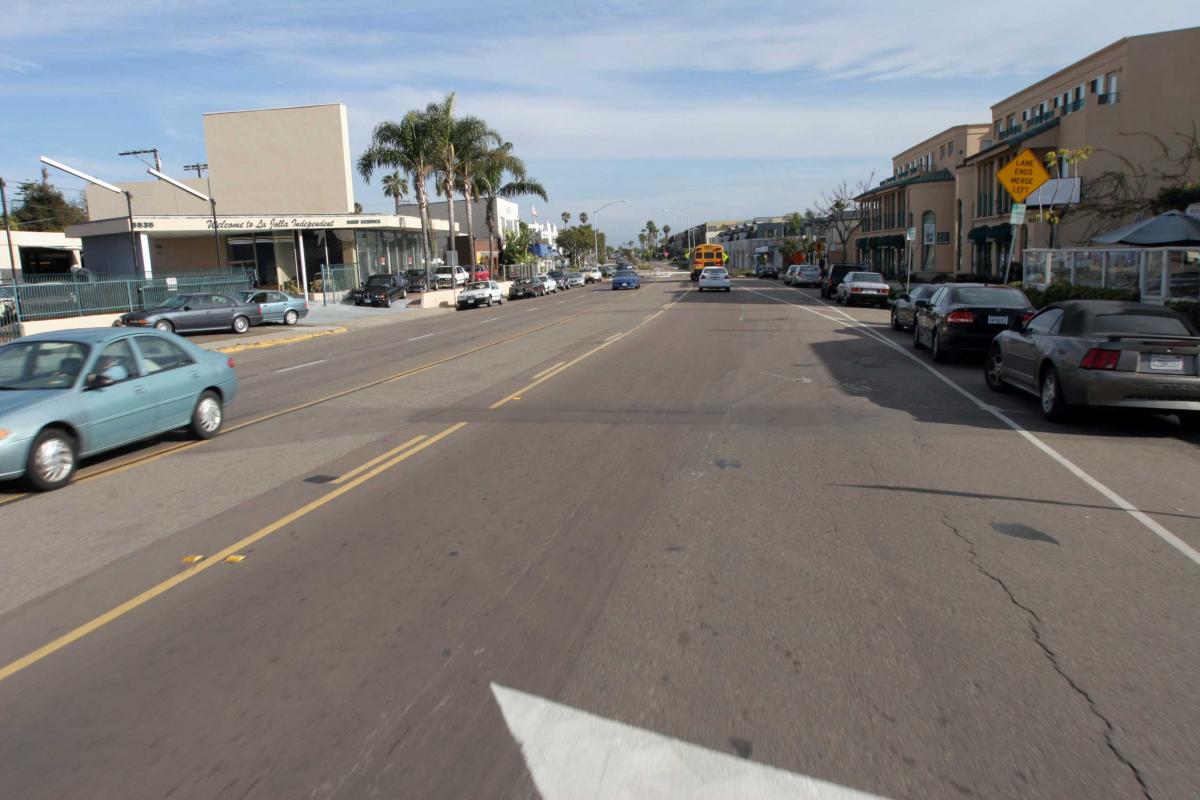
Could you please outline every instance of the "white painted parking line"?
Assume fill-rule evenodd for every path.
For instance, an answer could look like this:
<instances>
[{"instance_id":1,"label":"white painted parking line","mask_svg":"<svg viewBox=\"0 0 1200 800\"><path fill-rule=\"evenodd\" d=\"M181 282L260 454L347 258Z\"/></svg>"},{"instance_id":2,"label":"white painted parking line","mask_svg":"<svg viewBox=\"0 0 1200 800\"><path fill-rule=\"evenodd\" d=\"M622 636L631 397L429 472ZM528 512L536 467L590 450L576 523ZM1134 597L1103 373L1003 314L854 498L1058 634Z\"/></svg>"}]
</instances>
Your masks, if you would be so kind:
<instances>
[{"instance_id":1,"label":"white painted parking line","mask_svg":"<svg viewBox=\"0 0 1200 800\"><path fill-rule=\"evenodd\" d=\"M430 333L419 336L413 337L405 341L409 342L416 341L422 339L431 337L437 334L434 333Z\"/></svg>"},{"instance_id":2,"label":"white painted parking line","mask_svg":"<svg viewBox=\"0 0 1200 800\"><path fill-rule=\"evenodd\" d=\"M480 322L479 324L484 324L496 321L500 318L490 318Z\"/></svg>"},{"instance_id":3,"label":"white painted parking line","mask_svg":"<svg viewBox=\"0 0 1200 800\"><path fill-rule=\"evenodd\" d=\"M849 317L850 325L897 352L931 374L981 409L994 416L1072 474L1106 498L1116 507L1126 512L1134 519L1194 563L1200 566L1200 553L1145 513L1016 422L999 408L984 401L971 392L960 386L940 371L880 333L871 326ZM775 297L748 287L746 290L784 304L799 308L838 324L846 324L847 320L832 316L814 308ZM833 307L822 299L809 297L825 306Z\"/></svg>"},{"instance_id":4,"label":"white painted parking line","mask_svg":"<svg viewBox=\"0 0 1200 800\"><path fill-rule=\"evenodd\" d=\"M326 359L322 359L320 360L290 367L275 370L276 373L282 373L324 363L328 360Z\"/></svg>"},{"instance_id":5,"label":"white painted parking line","mask_svg":"<svg viewBox=\"0 0 1200 800\"><path fill-rule=\"evenodd\" d=\"M526 693L493 684L491 688L509 730L519 744L531 776L541 796L549 800L564 798L650 798L681 797L714 800L726 798L753 798L761 800L884 800L879 796L780 769L657 734Z\"/></svg>"}]
</instances>

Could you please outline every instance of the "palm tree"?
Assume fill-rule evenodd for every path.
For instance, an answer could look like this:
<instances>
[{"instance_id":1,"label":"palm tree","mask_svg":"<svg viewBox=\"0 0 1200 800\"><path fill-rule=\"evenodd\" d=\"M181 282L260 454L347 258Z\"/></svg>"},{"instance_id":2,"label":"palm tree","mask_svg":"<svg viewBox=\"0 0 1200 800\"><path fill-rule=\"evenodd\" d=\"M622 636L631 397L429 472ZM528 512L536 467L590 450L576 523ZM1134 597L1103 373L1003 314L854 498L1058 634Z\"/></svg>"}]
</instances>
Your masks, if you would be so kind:
<instances>
[{"instance_id":1,"label":"palm tree","mask_svg":"<svg viewBox=\"0 0 1200 800\"><path fill-rule=\"evenodd\" d=\"M390 174L384 176L381 181L385 196L393 198L396 215L399 215L401 203L404 197L410 190L408 182L399 170L396 170Z\"/></svg>"},{"instance_id":2,"label":"palm tree","mask_svg":"<svg viewBox=\"0 0 1200 800\"><path fill-rule=\"evenodd\" d=\"M564 227L568 226L571 216L570 212L563 212L560 214Z\"/></svg>"},{"instance_id":3,"label":"palm tree","mask_svg":"<svg viewBox=\"0 0 1200 800\"><path fill-rule=\"evenodd\" d=\"M446 196L449 230L447 239L448 251L455 251L455 192L459 190L461 179L461 165L472 158L475 150L484 148L486 141L499 139L480 118L472 116L456 119L454 114L455 92L450 92L442 102L429 104L426 112L431 120L436 145L437 181L438 190Z\"/></svg>"},{"instance_id":4,"label":"palm tree","mask_svg":"<svg viewBox=\"0 0 1200 800\"><path fill-rule=\"evenodd\" d=\"M648 220L645 226L645 229L647 233L647 240L651 248L654 248L657 242L658 228L653 220Z\"/></svg>"},{"instance_id":5,"label":"palm tree","mask_svg":"<svg viewBox=\"0 0 1200 800\"><path fill-rule=\"evenodd\" d=\"M479 196L475 179L476 174L486 167L486 159L490 149L502 145L503 141L497 132L489 128L479 118L469 117L455 122L456 156L457 166L455 172L457 187L463 197L466 207L470 259L473 269L477 261L476 256L473 213L474 202Z\"/></svg>"},{"instance_id":6,"label":"palm tree","mask_svg":"<svg viewBox=\"0 0 1200 800\"><path fill-rule=\"evenodd\" d=\"M664 224L662 228L662 234L665 246L669 247L669 236L671 229L670 224Z\"/></svg>"},{"instance_id":7,"label":"palm tree","mask_svg":"<svg viewBox=\"0 0 1200 800\"><path fill-rule=\"evenodd\" d=\"M586 225L589 218L587 212L581 212L578 216L579 221L581 225Z\"/></svg>"},{"instance_id":8,"label":"palm tree","mask_svg":"<svg viewBox=\"0 0 1200 800\"><path fill-rule=\"evenodd\" d=\"M410 176L419 208L422 230L428 254L434 252L435 246L428 204L427 183L436 170L436 150L431 121L427 113L411 110L398 122L385 121L375 127L371 143L358 159L357 168L367 183L376 169L389 168L402 170Z\"/></svg>"},{"instance_id":9,"label":"palm tree","mask_svg":"<svg viewBox=\"0 0 1200 800\"><path fill-rule=\"evenodd\" d=\"M497 252L497 238L496 200L501 197L508 198L532 195L548 201L548 195L540 182L528 177L523 160L513 154L512 142L504 142L486 151L480 161L474 176L474 194L486 200L486 222L489 232L489 246L493 254Z\"/></svg>"}]
</instances>

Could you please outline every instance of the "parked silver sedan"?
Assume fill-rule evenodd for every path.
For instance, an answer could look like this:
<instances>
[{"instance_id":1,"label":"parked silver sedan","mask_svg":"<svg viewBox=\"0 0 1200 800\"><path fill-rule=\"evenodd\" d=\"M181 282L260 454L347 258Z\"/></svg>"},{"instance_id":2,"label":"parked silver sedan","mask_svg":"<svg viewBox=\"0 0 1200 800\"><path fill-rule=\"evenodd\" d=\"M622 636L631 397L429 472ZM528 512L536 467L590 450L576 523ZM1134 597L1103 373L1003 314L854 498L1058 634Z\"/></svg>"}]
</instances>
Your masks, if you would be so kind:
<instances>
[{"instance_id":1,"label":"parked silver sedan","mask_svg":"<svg viewBox=\"0 0 1200 800\"><path fill-rule=\"evenodd\" d=\"M849 272L836 290L836 298L837 302L848 306L856 304L873 304L882 308L886 307L890 292L890 285L886 282L881 274L873 272Z\"/></svg>"},{"instance_id":2,"label":"parked silver sedan","mask_svg":"<svg viewBox=\"0 0 1200 800\"><path fill-rule=\"evenodd\" d=\"M1065 420L1076 407L1117 407L1177 415L1187 430L1200 430L1200 333L1186 316L1163 307L1139 303L1076 300L1049 305L1023 325L996 335L984 366L988 387L999 392L1013 386L1040 397L1042 414L1050 420Z\"/></svg>"},{"instance_id":3,"label":"parked silver sedan","mask_svg":"<svg viewBox=\"0 0 1200 800\"><path fill-rule=\"evenodd\" d=\"M264 322L279 323L290 325L296 325L299 320L307 316L309 312L308 301L304 298L272 290L256 290L239 293L244 303L257 303L261 308Z\"/></svg>"}]
</instances>

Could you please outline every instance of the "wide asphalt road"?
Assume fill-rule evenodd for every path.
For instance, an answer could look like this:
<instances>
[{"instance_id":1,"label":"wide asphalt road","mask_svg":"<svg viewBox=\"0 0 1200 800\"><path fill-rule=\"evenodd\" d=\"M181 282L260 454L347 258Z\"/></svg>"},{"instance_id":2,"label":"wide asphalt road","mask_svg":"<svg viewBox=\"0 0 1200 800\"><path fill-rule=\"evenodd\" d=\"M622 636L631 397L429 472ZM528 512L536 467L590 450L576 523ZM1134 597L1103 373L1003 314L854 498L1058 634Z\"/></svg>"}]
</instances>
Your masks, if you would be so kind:
<instances>
[{"instance_id":1,"label":"wide asphalt road","mask_svg":"<svg viewBox=\"0 0 1200 800\"><path fill-rule=\"evenodd\" d=\"M977 363L933 367L877 309L841 309L772 282L740 281L732 293L698 294L687 281L659 281L622 294L602 287L237 355L243 388L222 436L197 446L179 435L89 464L76 484L51 495L0 493L0 796L16 798L408 798L577 797L1196 798L1200 780L1200 498L1194 487L1198 450L1171 419L1093 415L1072 426L1042 423L1032 397L988 394Z\"/></svg>"}]
</instances>

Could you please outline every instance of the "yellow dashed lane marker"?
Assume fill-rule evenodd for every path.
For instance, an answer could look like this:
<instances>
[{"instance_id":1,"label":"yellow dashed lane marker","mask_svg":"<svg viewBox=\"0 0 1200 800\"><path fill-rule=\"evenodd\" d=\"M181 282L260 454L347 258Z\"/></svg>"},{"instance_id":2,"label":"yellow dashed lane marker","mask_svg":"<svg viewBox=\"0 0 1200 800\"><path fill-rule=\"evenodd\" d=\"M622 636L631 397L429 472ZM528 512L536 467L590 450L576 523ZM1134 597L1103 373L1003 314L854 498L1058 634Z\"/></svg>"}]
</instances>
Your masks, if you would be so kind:
<instances>
[{"instance_id":1,"label":"yellow dashed lane marker","mask_svg":"<svg viewBox=\"0 0 1200 800\"><path fill-rule=\"evenodd\" d=\"M389 469L464 427L467 422L459 422L371 469L367 472L223 549L209 558L202 558L192 566L150 588L28 654L0 668L0 682L118 619L213 566L239 554L253 544L299 520Z\"/></svg>"},{"instance_id":2,"label":"yellow dashed lane marker","mask_svg":"<svg viewBox=\"0 0 1200 800\"><path fill-rule=\"evenodd\" d=\"M226 557L224 560L225 563L239 563L245 560L246 556L242 554L234 554Z\"/></svg>"}]
</instances>

